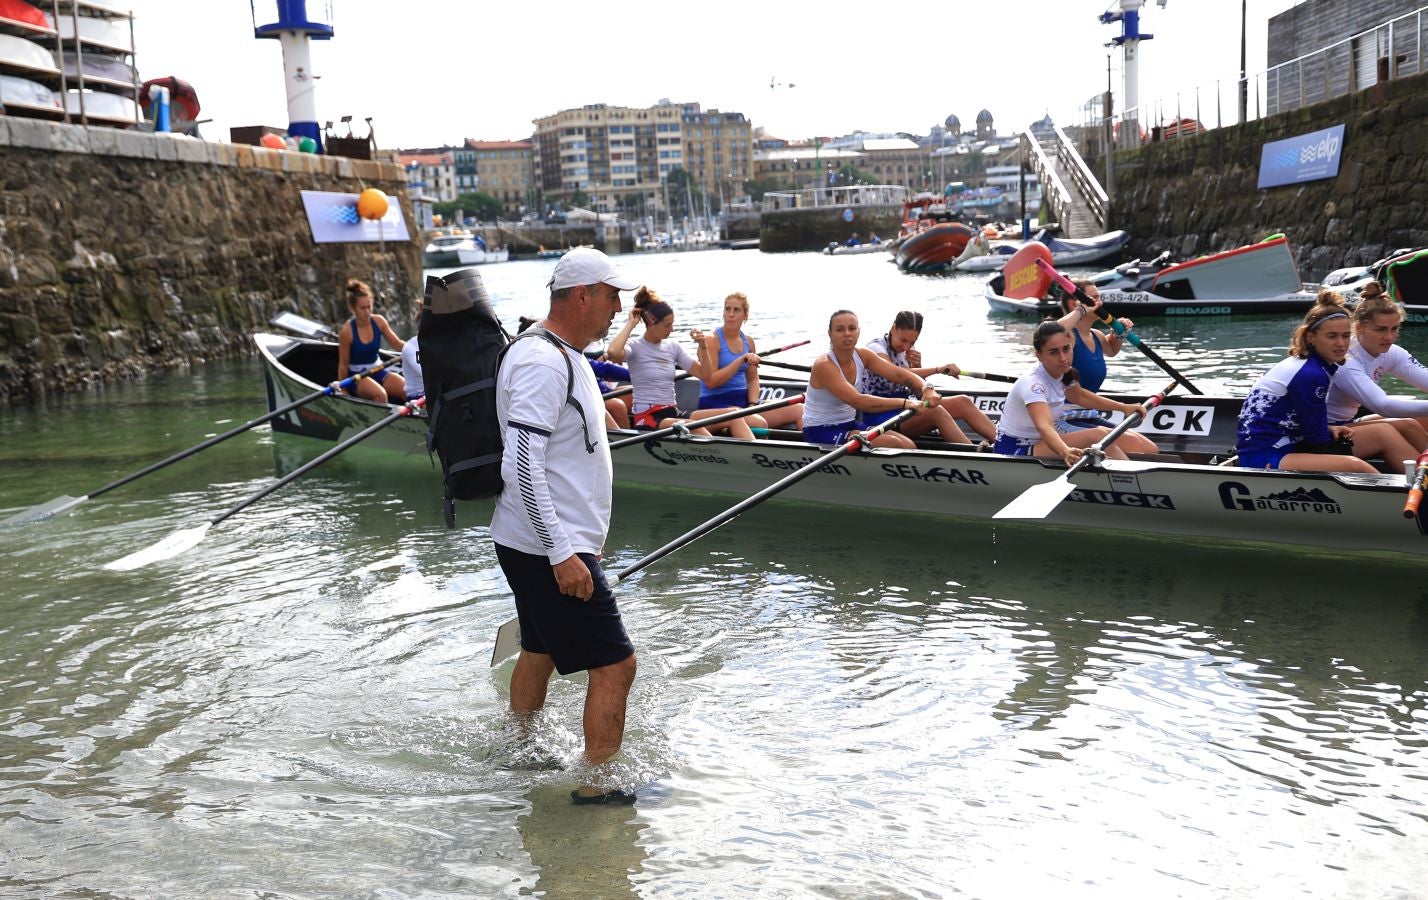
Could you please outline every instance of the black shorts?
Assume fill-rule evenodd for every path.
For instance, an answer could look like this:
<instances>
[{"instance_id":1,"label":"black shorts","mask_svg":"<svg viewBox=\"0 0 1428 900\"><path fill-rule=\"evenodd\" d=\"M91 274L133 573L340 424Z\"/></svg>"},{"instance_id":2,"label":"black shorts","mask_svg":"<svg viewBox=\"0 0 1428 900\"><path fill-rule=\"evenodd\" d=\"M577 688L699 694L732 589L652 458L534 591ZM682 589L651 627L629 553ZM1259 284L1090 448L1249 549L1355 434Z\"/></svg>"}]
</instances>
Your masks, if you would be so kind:
<instances>
[{"instance_id":1,"label":"black shorts","mask_svg":"<svg viewBox=\"0 0 1428 900\"><path fill-rule=\"evenodd\" d=\"M594 593L588 601L561 594L547 556L527 554L496 543L498 560L514 594L521 631L521 646L524 651L550 655L558 672L563 675L618 663L635 653L624 628L614 597L597 559L591 554L576 554L592 573Z\"/></svg>"}]
</instances>

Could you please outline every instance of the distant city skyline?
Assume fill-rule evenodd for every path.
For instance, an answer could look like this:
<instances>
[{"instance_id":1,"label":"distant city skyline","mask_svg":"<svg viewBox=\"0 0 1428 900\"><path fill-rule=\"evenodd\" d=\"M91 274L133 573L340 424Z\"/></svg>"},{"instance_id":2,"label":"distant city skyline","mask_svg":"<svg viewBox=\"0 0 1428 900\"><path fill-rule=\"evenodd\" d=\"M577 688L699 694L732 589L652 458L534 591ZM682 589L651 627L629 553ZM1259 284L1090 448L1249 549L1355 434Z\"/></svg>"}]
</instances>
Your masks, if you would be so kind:
<instances>
[{"instance_id":1,"label":"distant city skyline","mask_svg":"<svg viewBox=\"0 0 1428 900\"><path fill-rule=\"evenodd\" d=\"M966 125L987 108L1002 132L1017 131L1048 113L1060 124L1075 124L1085 103L1106 87L1108 53L1118 108L1121 91L1120 53L1104 46L1120 29L1096 20L1111 0L1023 0L1013 15L993 5L948 10L946 23L916 30L916 41L902 36L908 29L869 13L812 14L809 7L730 0L686 28L670 20L667 6L637 1L593 15L591 6L557 0L541 8L540 31L514 8L439 0L404 5L401 28L394 27L393 7L375 0L334 0L334 40L314 43L318 119L336 121L351 114L360 134L370 116L381 148L448 145L468 138L499 140L528 138L536 118L590 103L647 107L663 98L744 114L754 126L790 141L864 131L925 133L952 114ZM202 103L206 137L226 140L230 126L287 123L280 52L276 42L255 40L247 3L194 4L180 0L130 0L136 19L136 62L144 78L174 75L192 82ZM1148 0L1141 29L1156 36L1140 46L1141 101L1149 102L1222 79L1232 83L1239 66L1240 2L1233 0ZM1248 71L1265 69L1267 19L1293 6L1295 0L1248 0Z\"/></svg>"}]
</instances>

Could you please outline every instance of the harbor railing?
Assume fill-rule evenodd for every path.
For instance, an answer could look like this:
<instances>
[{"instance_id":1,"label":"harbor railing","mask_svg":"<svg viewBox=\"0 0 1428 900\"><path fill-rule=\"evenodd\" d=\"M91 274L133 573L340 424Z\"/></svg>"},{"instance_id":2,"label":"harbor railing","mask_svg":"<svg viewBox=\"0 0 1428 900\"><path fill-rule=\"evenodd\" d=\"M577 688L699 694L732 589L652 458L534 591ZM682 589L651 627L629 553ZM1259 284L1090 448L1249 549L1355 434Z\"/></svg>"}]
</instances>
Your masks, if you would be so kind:
<instances>
[{"instance_id":1,"label":"harbor railing","mask_svg":"<svg viewBox=\"0 0 1428 900\"><path fill-rule=\"evenodd\" d=\"M763 195L761 210L765 212L781 210L839 206L844 207L882 205L900 206L905 202L908 192L906 187L901 185L841 185L788 191L770 191Z\"/></svg>"},{"instance_id":2,"label":"harbor railing","mask_svg":"<svg viewBox=\"0 0 1428 900\"><path fill-rule=\"evenodd\" d=\"M1380 83L1425 72L1423 56L1425 29L1428 25L1428 5L1339 41L1243 78L1237 73L1189 88L1168 97L1105 117L1103 94L1094 97L1081 107L1080 147L1087 156L1099 156L1107 141L1120 150L1148 141L1182 139L1207 130L1251 121L1336 98ZM1240 113L1242 90L1244 115Z\"/></svg>"}]
</instances>

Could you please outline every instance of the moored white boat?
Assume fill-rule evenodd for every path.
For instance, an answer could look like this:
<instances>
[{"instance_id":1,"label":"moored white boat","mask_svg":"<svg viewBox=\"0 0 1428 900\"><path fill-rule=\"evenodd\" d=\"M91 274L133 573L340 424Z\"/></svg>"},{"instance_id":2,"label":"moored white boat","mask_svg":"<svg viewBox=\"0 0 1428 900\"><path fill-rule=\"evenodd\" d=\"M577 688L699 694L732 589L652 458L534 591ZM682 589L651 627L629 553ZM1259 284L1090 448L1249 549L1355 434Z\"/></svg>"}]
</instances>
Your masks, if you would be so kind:
<instances>
[{"instance_id":1,"label":"moored white boat","mask_svg":"<svg viewBox=\"0 0 1428 900\"><path fill-rule=\"evenodd\" d=\"M1208 464L1229 451L1240 401L1236 398L1170 395L1142 430L1167 451L1153 458L1105 462L1075 475L1075 491L1043 521L1049 526L1076 529L1075 535L1109 532L1328 547L1338 552L1349 550L1428 554L1428 535L1401 514L1407 490L1402 474L1364 475L1276 472ZM1065 467L1057 461L999 456L964 445L929 444L914 450L872 450L844 456L788 490L781 498L836 506L884 509L970 519L987 519L1028 488L1054 479ZM817 461L828 448L794 439L741 440L690 437L647 441L613 451L617 481L749 496L791 471ZM263 362L270 410L314 391L335 376L336 346L327 342L260 334L255 336ZM336 442L389 414L390 407L345 396L325 397L273 421L274 430ZM400 420L373 436L368 443L416 456L425 466L425 417ZM1005 393L970 391L994 419ZM765 388L770 399L800 390L798 384L770 382ZM692 380L680 384L698 390Z\"/></svg>"},{"instance_id":2,"label":"moored white boat","mask_svg":"<svg viewBox=\"0 0 1428 900\"><path fill-rule=\"evenodd\" d=\"M1302 284L1285 237L1276 238L1183 262L1161 266L1129 264L1092 276L1104 302L1113 313L1132 316L1188 316L1303 312L1312 306L1316 295ZM1059 304L1046 296L1018 299L1005 296L1001 274L989 278L983 293L993 310L1041 317L1058 312Z\"/></svg>"},{"instance_id":3,"label":"moored white boat","mask_svg":"<svg viewBox=\"0 0 1428 900\"><path fill-rule=\"evenodd\" d=\"M504 248L493 250L487 248L484 241L473 235L463 234L439 235L426 245L423 254L423 268L442 268L503 262L508 260L508 250Z\"/></svg>"},{"instance_id":4,"label":"moored white boat","mask_svg":"<svg viewBox=\"0 0 1428 900\"><path fill-rule=\"evenodd\" d=\"M1071 239L1055 237L1043 229L1030 239L1044 245L1052 252L1052 263L1056 268L1091 265L1105 262L1119 255L1131 237L1128 232L1117 230L1083 239ZM1005 264L1026 242L1016 241L999 241L990 243L982 254L970 257L958 263L957 270L968 272L998 272Z\"/></svg>"},{"instance_id":5,"label":"moored white boat","mask_svg":"<svg viewBox=\"0 0 1428 900\"><path fill-rule=\"evenodd\" d=\"M891 248L890 242L873 243L869 242L850 246L843 244L831 244L823 250L823 254L836 256L857 255L888 252Z\"/></svg>"}]
</instances>

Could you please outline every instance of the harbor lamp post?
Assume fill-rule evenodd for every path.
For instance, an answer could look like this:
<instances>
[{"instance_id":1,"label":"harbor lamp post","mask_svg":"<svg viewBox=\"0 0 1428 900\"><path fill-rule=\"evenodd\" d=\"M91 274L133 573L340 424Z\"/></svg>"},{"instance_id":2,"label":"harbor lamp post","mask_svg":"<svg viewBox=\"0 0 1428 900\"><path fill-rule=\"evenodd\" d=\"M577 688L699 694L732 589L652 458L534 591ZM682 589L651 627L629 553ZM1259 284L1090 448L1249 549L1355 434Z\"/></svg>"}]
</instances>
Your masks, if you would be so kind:
<instances>
[{"instance_id":1,"label":"harbor lamp post","mask_svg":"<svg viewBox=\"0 0 1428 900\"><path fill-rule=\"evenodd\" d=\"M288 134L297 138L307 137L316 142L318 153L323 151L322 136L317 120L314 90L316 76L311 73L310 40L330 40L333 35L331 0L314 0L313 6L321 6L320 15L323 21L313 21L309 17L307 0L249 0L255 38L278 40L282 49L289 120ZM266 7L261 15L257 10L258 4Z\"/></svg>"}]
</instances>

